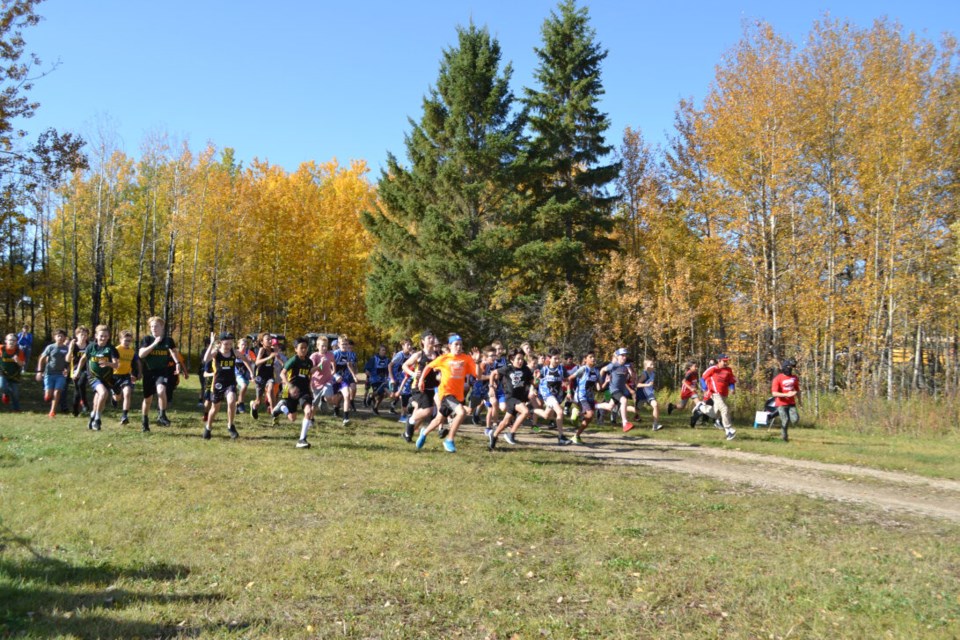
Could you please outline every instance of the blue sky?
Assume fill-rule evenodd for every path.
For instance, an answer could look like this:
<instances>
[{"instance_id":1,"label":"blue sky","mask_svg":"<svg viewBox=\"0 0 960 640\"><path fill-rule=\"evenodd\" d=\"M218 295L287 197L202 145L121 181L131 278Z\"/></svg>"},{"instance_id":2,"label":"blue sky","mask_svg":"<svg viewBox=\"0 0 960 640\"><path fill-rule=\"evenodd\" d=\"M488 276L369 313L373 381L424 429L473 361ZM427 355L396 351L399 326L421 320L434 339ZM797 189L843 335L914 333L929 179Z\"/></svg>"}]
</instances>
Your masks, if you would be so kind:
<instances>
[{"instance_id":1,"label":"blue sky","mask_svg":"<svg viewBox=\"0 0 960 640\"><path fill-rule=\"evenodd\" d=\"M150 2L143 0L48 0L37 9L45 21L24 33L29 48L47 64L60 60L57 69L36 81L32 96L42 107L27 127L33 134L49 126L93 138L98 130L110 131L120 149L137 158L148 135L161 131L198 149L209 141L220 147L234 147L241 162L259 158L292 170L304 161L365 159L377 175L388 150L403 158L408 116L419 120L422 97L436 79L441 51L455 42L457 24L486 25L501 43L504 59L514 65L513 92L531 84L541 25L557 2L541 0L444 1L440 2L332 1L169 0ZM599 40L610 52L602 71L606 93L601 106L611 117L611 140L618 142L625 127L639 128L652 143L666 140L678 99L689 97L699 101L707 91L721 55L741 38L743 21L765 20L795 42L801 42L823 12L865 26L886 15L927 39L938 40L944 31L960 36L960 4L940 1L686 2L630 2L626 0L596 0L587 4Z\"/></svg>"}]
</instances>

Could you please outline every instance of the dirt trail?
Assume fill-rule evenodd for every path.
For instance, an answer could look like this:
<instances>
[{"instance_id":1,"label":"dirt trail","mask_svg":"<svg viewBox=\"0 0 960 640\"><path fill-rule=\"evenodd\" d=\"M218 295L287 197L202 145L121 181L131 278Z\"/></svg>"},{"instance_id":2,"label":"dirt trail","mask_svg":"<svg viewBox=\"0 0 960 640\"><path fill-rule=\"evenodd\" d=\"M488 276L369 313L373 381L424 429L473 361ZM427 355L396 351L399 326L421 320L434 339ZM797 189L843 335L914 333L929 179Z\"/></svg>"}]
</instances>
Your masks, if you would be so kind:
<instances>
[{"instance_id":1,"label":"dirt trail","mask_svg":"<svg viewBox=\"0 0 960 640\"><path fill-rule=\"evenodd\" d=\"M535 434L527 432L520 436L521 445L564 450L579 455L612 463L645 465L685 474L710 477L734 483L743 483L769 490L796 493L845 502L864 504L890 512L919 514L960 522L960 482L839 464L832 464L691 445L684 443L624 436L610 433L591 433L585 439L588 444L557 447L554 432ZM480 428L465 426L462 431L486 440ZM501 437L498 447L510 448Z\"/></svg>"}]
</instances>

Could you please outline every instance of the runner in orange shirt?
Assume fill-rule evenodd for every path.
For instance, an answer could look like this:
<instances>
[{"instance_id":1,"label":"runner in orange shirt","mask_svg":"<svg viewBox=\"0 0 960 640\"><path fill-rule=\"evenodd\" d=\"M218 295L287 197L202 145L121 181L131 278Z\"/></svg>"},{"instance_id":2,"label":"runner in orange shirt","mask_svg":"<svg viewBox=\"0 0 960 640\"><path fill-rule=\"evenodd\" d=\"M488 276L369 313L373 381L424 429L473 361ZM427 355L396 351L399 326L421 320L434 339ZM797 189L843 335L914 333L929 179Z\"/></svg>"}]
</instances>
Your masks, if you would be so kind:
<instances>
[{"instance_id":1,"label":"runner in orange shirt","mask_svg":"<svg viewBox=\"0 0 960 640\"><path fill-rule=\"evenodd\" d=\"M478 377L476 364L472 357L463 353L463 342L459 335L453 334L448 338L449 352L431 361L424 369L419 382L420 391L424 393L424 380L433 369L440 372L441 378L437 393L440 399L438 415L426 427L421 429L416 444L417 450L422 449L427 435L442 424L448 417L452 417L449 433L443 443L445 451L455 453L454 437L467 412L463 406L465 383L467 375Z\"/></svg>"}]
</instances>

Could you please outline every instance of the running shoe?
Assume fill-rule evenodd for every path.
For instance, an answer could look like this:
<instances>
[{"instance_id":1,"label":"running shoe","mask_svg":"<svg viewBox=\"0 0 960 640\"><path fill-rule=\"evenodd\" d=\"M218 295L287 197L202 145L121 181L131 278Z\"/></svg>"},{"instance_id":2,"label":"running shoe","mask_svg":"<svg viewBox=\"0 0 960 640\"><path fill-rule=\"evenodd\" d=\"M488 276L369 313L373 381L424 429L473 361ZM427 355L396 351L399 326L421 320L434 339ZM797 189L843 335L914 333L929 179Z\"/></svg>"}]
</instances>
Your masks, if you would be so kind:
<instances>
[{"instance_id":1,"label":"running shoe","mask_svg":"<svg viewBox=\"0 0 960 640\"><path fill-rule=\"evenodd\" d=\"M667 407L668 411L668 415L672 415L673 412L675 408L675 405L671 402L670 402Z\"/></svg>"},{"instance_id":2,"label":"running shoe","mask_svg":"<svg viewBox=\"0 0 960 640\"><path fill-rule=\"evenodd\" d=\"M407 422L402 436L405 441L409 443L413 441L413 432L414 428L412 424L408 423Z\"/></svg>"},{"instance_id":3,"label":"running shoe","mask_svg":"<svg viewBox=\"0 0 960 640\"><path fill-rule=\"evenodd\" d=\"M623 424L622 430L624 433L628 432L634 428L634 424L630 422L628 422Z\"/></svg>"},{"instance_id":4,"label":"running shoe","mask_svg":"<svg viewBox=\"0 0 960 640\"><path fill-rule=\"evenodd\" d=\"M235 426L234 425L230 425L227 430L229 435L232 440L236 440L239 436L239 434Z\"/></svg>"},{"instance_id":5,"label":"running shoe","mask_svg":"<svg viewBox=\"0 0 960 640\"><path fill-rule=\"evenodd\" d=\"M578 435L574 435L571 440L572 444L580 445L584 444L580 436Z\"/></svg>"},{"instance_id":6,"label":"running shoe","mask_svg":"<svg viewBox=\"0 0 960 640\"><path fill-rule=\"evenodd\" d=\"M258 410L259 409L255 406L251 408L251 414L254 420L257 420L259 416Z\"/></svg>"},{"instance_id":7,"label":"running shoe","mask_svg":"<svg viewBox=\"0 0 960 640\"><path fill-rule=\"evenodd\" d=\"M141 428L142 433L149 433L150 431L150 429L148 425L147 424L143 424Z\"/></svg>"},{"instance_id":8,"label":"running shoe","mask_svg":"<svg viewBox=\"0 0 960 640\"><path fill-rule=\"evenodd\" d=\"M129 417L125 414L121 416L120 425L125 426L129 424Z\"/></svg>"},{"instance_id":9,"label":"running shoe","mask_svg":"<svg viewBox=\"0 0 960 640\"><path fill-rule=\"evenodd\" d=\"M573 444L573 441L566 437L567 436L560 435L562 436L558 436L558 445L563 446L569 445Z\"/></svg>"},{"instance_id":10,"label":"running shoe","mask_svg":"<svg viewBox=\"0 0 960 640\"><path fill-rule=\"evenodd\" d=\"M653 432L654 431L658 431L662 429L663 427L663 425L659 423L654 423L652 427Z\"/></svg>"},{"instance_id":11,"label":"running shoe","mask_svg":"<svg viewBox=\"0 0 960 640\"><path fill-rule=\"evenodd\" d=\"M443 446L446 451L450 453L456 453L456 448L452 440L443 439Z\"/></svg>"},{"instance_id":12,"label":"running shoe","mask_svg":"<svg viewBox=\"0 0 960 640\"><path fill-rule=\"evenodd\" d=\"M164 415L160 415L157 420L157 424L158 424L165 427L170 425L171 423L169 419Z\"/></svg>"},{"instance_id":13,"label":"running shoe","mask_svg":"<svg viewBox=\"0 0 960 640\"><path fill-rule=\"evenodd\" d=\"M488 429L487 431L488 445L488 450L493 451L495 448L498 438L494 435L493 431Z\"/></svg>"},{"instance_id":14,"label":"running shoe","mask_svg":"<svg viewBox=\"0 0 960 640\"><path fill-rule=\"evenodd\" d=\"M425 429L426 428L421 428L418 437L416 441L416 448L418 451L422 449L425 443L427 435Z\"/></svg>"},{"instance_id":15,"label":"running shoe","mask_svg":"<svg viewBox=\"0 0 960 640\"><path fill-rule=\"evenodd\" d=\"M55 418L56 416L56 412L54 411L50 411L48 415L49 418Z\"/></svg>"},{"instance_id":16,"label":"running shoe","mask_svg":"<svg viewBox=\"0 0 960 640\"><path fill-rule=\"evenodd\" d=\"M102 423L100 418L98 418L93 421L93 430L97 431L101 431Z\"/></svg>"},{"instance_id":17,"label":"running shoe","mask_svg":"<svg viewBox=\"0 0 960 640\"><path fill-rule=\"evenodd\" d=\"M371 411L372 409L373 414L379 417L380 415L380 413L378 408L376 405L372 405L374 406L371 406Z\"/></svg>"},{"instance_id":18,"label":"running shoe","mask_svg":"<svg viewBox=\"0 0 960 640\"><path fill-rule=\"evenodd\" d=\"M726 430L726 440L733 440L736 436L736 430L732 428Z\"/></svg>"},{"instance_id":19,"label":"running shoe","mask_svg":"<svg viewBox=\"0 0 960 640\"><path fill-rule=\"evenodd\" d=\"M449 428L445 426L439 429L438 435L441 439L445 439L446 437L449 433Z\"/></svg>"},{"instance_id":20,"label":"running shoe","mask_svg":"<svg viewBox=\"0 0 960 640\"><path fill-rule=\"evenodd\" d=\"M504 437L507 443L513 445L517 445L520 443L516 439L515 435L511 432L507 432Z\"/></svg>"},{"instance_id":21,"label":"running shoe","mask_svg":"<svg viewBox=\"0 0 960 640\"><path fill-rule=\"evenodd\" d=\"M480 423L478 414L473 413L472 415L471 413L471 420L473 425L478 426L479 426Z\"/></svg>"},{"instance_id":22,"label":"running shoe","mask_svg":"<svg viewBox=\"0 0 960 640\"><path fill-rule=\"evenodd\" d=\"M296 444L296 448L301 449L306 449L311 447L310 443L308 441L304 439L300 439Z\"/></svg>"},{"instance_id":23,"label":"running shoe","mask_svg":"<svg viewBox=\"0 0 960 640\"><path fill-rule=\"evenodd\" d=\"M211 430L208 428L204 428L203 432L202 437L205 440L210 440L212 436Z\"/></svg>"}]
</instances>

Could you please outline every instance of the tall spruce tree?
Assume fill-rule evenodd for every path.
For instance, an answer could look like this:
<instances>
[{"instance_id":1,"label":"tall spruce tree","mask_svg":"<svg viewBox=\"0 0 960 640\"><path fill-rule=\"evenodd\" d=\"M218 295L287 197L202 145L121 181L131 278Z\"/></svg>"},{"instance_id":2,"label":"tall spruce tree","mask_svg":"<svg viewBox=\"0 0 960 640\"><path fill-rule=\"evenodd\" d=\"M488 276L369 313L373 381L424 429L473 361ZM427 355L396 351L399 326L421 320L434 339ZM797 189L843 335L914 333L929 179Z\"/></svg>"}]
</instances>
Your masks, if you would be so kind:
<instances>
[{"instance_id":1,"label":"tall spruce tree","mask_svg":"<svg viewBox=\"0 0 960 640\"><path fill-rule=\"evenodd\" d=\"M402 166L391 153L379 182L379 210L364 212L361 221L377 242L372 252L366 295L370 321L390 333L409 333L429 327L435 331L458 331L470 340L489 339L502 330L500 315L492 311L501 272L509 257L507 236L511 231L504 223L516 193L515 167L523 129L522 115L512 113L513 96L509 87L511 65L500 68L501 52L498 41L490 36L487 28L458 27L458 45L443 52L436 87L423 99L423 115L405 140L409 167Z\"/></svg>"},{"instance_id":2,"label":"tall spruce tree","mask_svg":"<svg viewBox=\"0 0 960 640\"><path fill-rule=\"evenodd\" d=\"M540 61L534 75L539 88L525 90L524 105L528 109L530 138L526 150L524 183L528 190L528 209L516 222L524 229L515 256L527 284L519 289L537 293L541 301L547 296L559 299L563 289L579 288L587 283L591 267L617 244L608 236L612 226L611 212L615 199L605 189L618 175L619 163L602 163L613 148L605 143L604 135L610 125L607 115L599 111L597 104L603 93L600 65L608 54L597 41L586 8L578 8L573 0L564 0L542 26L543 47L535 50Z\"/></svg>"}]
</instances>

